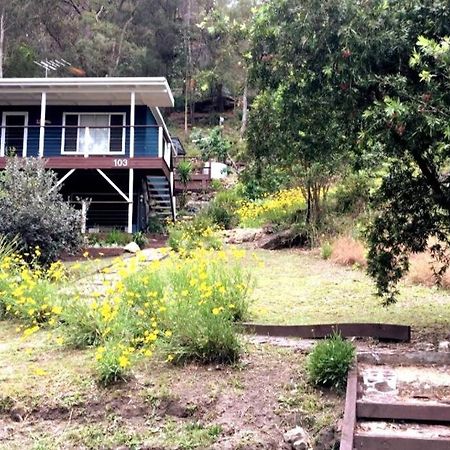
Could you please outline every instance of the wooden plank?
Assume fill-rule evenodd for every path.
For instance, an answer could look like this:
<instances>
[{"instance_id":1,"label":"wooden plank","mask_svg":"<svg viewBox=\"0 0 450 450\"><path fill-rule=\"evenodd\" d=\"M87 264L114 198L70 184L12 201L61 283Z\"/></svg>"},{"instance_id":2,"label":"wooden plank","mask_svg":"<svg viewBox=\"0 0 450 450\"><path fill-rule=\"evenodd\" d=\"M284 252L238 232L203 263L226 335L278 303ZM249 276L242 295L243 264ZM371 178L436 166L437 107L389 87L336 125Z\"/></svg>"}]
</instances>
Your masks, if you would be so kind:
<instances>
[{"instance_id":1,"label":"wooden plank","mask_svg":"<svg viewBox=\"0 0 450 450\"><path fill-rule=\"evenodd\" d=\"M357 389L357 368L355 367L349 371L347 379L346 398L344 415L342 427L340 446L340 450L353 450L354 440L354 434L356 422L356 411Z\"/></svg>"},{"instance_id":2,"label":"wooden plank","mask_svg":"<svg viewBox=\"0 0 450 450\"><path fill-rule=\"evenodd\" d=\"M388 324L364 323L327 324L313 325L273 325L245 323L243 328L248 332L253 334L282 337L295 337L311 339L324 338L338 332L344 337L369 337L393 341L406 342L410 342L411 331L409 326Z\"/></svg>"},{"instance_id":3,"label":"wooden plank","mask_svg":"<svg viewBox=\"0 0 450 450\"><path fill-rule=\"evenodd\" d=\"M450 422L450 405L440 404L408 404L396 402L381 402L365 401L359 400L356 405L357 417L367 419L394 419L429 422Z\"/></svg>"},{"instance_id":4,"label":"wooden plank","mask_svg":"<svg viewBox=\"0 0 450 450\"><path fill-rule=\"evenodd\" d=\"M441 365L450 365L450 352L417 351L407 351L409 352L397 353L398 352L390 353L385 353L359 352L358 355L359 362L376 365L413 365L418 366Z\"/></svg>"},{"instance_id":5,"label":"wooden plank","mask_svg":"<svg viewBox=\"0 0 450 450\"><path fill-rule=\"evenodd\" d=\"M438 450L450 450L450 439L446 438L429 437L431 438L421 437L387 436L360 435L356 434L354 438L354 448L358 450Z\"/></svg>"}]
</instances>

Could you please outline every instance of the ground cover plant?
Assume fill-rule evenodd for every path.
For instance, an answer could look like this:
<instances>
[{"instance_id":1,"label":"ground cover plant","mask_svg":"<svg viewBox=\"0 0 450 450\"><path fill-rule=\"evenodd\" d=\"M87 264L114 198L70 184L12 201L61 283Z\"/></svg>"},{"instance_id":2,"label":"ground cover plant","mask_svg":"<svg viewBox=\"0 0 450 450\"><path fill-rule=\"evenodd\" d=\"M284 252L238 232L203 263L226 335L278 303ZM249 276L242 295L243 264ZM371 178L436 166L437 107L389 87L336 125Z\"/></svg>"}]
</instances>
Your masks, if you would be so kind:
<instances>
[{"instance_id":1,"label":"ground cover plant","mask_svg":"<svg viewBox=\"0 0 450 450\"><path fill-rule=\"evenodd\" d=\"M338 335L334 335L324 340L318 342L308 356L307 371L310 381L315 385L333 388L341 390L346 386L347 374L354 361L356 351L353 345Z\"/></svg>"},{"instance_id":2,"label":"ground cover plant","mask_svg":"<svg viewBox=\"0 0 450 450\"><path fill-rule=\"evenodd\" d=\"M193 360L204 362L236 362L240 356L241 345L237 335L237 322L247 317L249 288L251 283L250 275L240 264L243 255L240 251L228 252L213 252L201 248L184 255L171 254L165 260L145 264L141 256L126 260L116 260L113 265L101 269L102 287L92 292L88 285L78 290L62 283L71 276L58 261L45 270L37 264L40 249L36 248L34 261L30 264L18 255L4 256L0 261L1 318L18 320L25 338L44 328L51 330L60 342L72 348L96 347L97 375L102 382L107 383L123 378L130 367L140 359L152 356L157 350L169 362L176 363ZM110 272L117 272L118 278L108 278Z\"/></svg>"},{"instance_id":3,"label":"ground cover plant","mask_svg":"<svg viewBox=\"0 0 450 450\"><path fill-rule=\"evenodd\" d=\"M258 227L270 224L283 224L288 225L298 219L295 215L301 211L305 211L306 207L305 197L301 188L288 189L281 190L273 194L265 194L262 198L252 201L245 202L237 211L241 226L246 227Z\"/></svg>"},{"instance_id":4,"label":"ground cover plant","mask_svg":"<svg viewBox=\"0 0 450 450\"><path fill-rule=\"evenodd\" d=\"M200 247L206 249L212 249L219 250L222 246L222 241L219 235L219 227L206 215L201 214L191 220L179 221L168 226L168 245L175 251L186 255Z\"/></svg>"}]
</instances>

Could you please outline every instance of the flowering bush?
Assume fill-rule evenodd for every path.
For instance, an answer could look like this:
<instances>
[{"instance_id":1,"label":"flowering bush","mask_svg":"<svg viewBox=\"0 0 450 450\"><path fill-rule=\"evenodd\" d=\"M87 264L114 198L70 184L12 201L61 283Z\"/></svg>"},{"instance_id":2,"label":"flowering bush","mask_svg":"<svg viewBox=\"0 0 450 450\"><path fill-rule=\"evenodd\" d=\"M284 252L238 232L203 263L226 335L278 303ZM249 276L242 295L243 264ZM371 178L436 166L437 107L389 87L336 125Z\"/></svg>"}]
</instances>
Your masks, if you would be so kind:
<instances>
[{"instance_id":1,"label":"flowering bush","mask_svg":"<svg viewBox=\"0 0 450 450\"><path fill-rule=\"evenodd\" d=\"M25 334L32 334L45 324L55 325L62 310L60 302L59 285L65 278L65 271L63 265L58 262L52 264L46 269L40 267L36 262L40 255L40 249L36 247L33 255L24 256L33 259L31 263L26 262L23 256L14 253L3 257L0 262L0 317L18 319L27 327Z\"/></svg>"},{"instance_id":2,"label":"flowering bush","mask_svg":"<svg viewBox=\"0 0 450 450\"><path fill-rule=\"evenodd\" d=\"M237 211L240 220L240 224L245 227L258 227L269 223L280 224L290 221L295 213L306 208L306 204L305 199L300 188L282 190L273 195L267 195L260 199L250 202L244 203Z\"/></svg>"},{"instance_id":3,"label":"flowering bush","mask_svg":"<svg viewBox=\"0 0 450 450\"><path fill-rule=\"evenodd\" d=\"M116 259L114 266L102 269L105 279L95 292L88 286L81 286L76 292L65 283L69 280L61 263L55 263L45 270L36 263L40 251L37 247L29 262L15 254L0 257L0 318L19 320L24 338L45 327L52 328L58 343L78 347L96 346L95 357L100 380L106 384L125 376L130 367L141 358L152 356L155 351L161 353L166 361L180 362L187 360L197 360L203 362L231 362L238 359L241 347L236 331L236 322L247 317L249 290L251 283L250 274L243 269L240 261L245 254L238 249L230 252L201 249L192 250L188 256L171 252L165 260L146 263L141 256L127 260ZM111 270L118 276L110 277Z\"/></svg>"},{"instance_id":4,"label":"flowering bush","mask_svg":"<svg viewBox=\"0 0 450 450\"><path fill-rule=\"evenodd\" d=\"M205 216L199 216L190 221L179 221L173 224L168 227L169 236L168 240L168 244L173 250L181 253L182 254L188 254L197 248L212 249L216 250L222 248L222 242L218 233L219 229L217 225L212 224L209 218Z\"/></svg>"}]
</instances>

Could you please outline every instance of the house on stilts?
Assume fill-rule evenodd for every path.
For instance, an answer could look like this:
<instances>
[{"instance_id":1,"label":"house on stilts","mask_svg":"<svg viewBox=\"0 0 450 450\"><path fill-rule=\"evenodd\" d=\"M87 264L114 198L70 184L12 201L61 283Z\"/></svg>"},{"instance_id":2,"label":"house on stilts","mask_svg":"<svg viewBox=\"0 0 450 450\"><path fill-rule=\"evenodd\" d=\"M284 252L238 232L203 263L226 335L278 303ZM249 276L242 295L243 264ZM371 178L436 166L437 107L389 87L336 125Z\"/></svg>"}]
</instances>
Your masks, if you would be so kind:
<instances>
[{"instance_id":1,"label":"house on stilts","mask_svg":"<svg viewBox=\"0 0 450 450\"><path fill-rule=\"evenodd\" d=\"M0 113L1 121L0 168L4 168L7 156L44 158L47 168L54 170L58 175L61 192L67 200L80 206L89 203L86 224L88 229L97 230L116 228L131 233L138 230L145 230L152 216L175 218L173 163L173 146L171 138L159 108L173 106L174 100L166 78L51 78L13 79L0 79Z\"/></svg>"}]
</instances>

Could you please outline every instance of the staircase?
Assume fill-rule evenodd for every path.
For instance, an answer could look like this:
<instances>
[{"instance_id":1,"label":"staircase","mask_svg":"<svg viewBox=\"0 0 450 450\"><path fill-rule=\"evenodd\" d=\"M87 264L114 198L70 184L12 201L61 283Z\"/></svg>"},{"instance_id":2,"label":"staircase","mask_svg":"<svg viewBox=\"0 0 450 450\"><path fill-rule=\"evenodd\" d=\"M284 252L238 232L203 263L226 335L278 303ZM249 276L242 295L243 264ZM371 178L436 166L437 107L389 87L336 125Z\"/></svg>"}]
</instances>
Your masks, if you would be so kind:
<instances>
[{"instance_id":1,"label":"staircase","mask_svg":"<svg viewBox=\"0 0 450 450\"><path fill-rule=\"evenodd\" d=\"M173 218L172 203L172 194L170 184L165 176L156 175L146 176L147 185L147 189L150 206L150 210L160 219Z\"/></svg>"}]
</instances>

